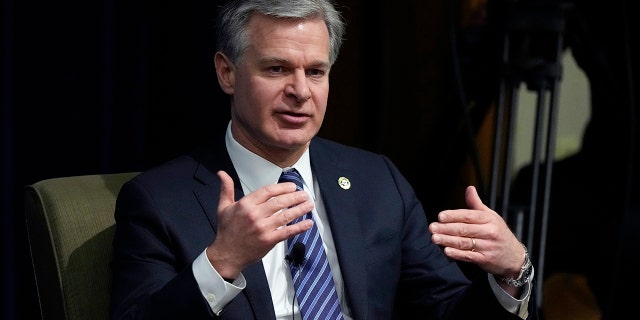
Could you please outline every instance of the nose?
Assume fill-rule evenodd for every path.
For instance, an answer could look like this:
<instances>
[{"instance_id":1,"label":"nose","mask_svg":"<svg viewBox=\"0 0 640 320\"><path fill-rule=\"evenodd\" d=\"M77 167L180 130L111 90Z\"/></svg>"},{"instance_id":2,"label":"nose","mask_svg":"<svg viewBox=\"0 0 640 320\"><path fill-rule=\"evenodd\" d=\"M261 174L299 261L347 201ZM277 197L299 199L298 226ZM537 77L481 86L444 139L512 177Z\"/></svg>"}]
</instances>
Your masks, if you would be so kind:
<instances>
[{"instance_id":1,"label":"nose","mask_svg":"<svg viewBox=\"0 0 640 320\"><path fill-rule=\"evenodd\" d=\"M295 98L296 102L301 103L305 102L310 99L311 95L311 91L308 85L306 75L304 71L297 71L292 75L291 82L287 86L285 90L286 94Z\"/></svg>"}]
</instances>

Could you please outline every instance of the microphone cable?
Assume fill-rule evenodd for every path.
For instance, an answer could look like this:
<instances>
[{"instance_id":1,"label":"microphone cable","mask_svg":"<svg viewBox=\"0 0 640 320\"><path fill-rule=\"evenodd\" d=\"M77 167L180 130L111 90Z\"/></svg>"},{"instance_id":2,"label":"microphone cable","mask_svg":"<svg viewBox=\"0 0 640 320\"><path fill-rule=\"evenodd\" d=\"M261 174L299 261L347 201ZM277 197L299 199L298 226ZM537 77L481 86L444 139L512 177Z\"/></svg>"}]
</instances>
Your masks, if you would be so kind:
<instances>
[{"instance_id":1,"label":"microphone cable","mask_svg":"<svg viewBox=\"0 0 640 320\"><path fill-rule=\"evenodd\" d=\"M292 281L294 292L292 303L292 320L296 319L295 318L295 306L297 298L297 292L295 282L295 278L298 277L300 272L302 268L302 265L305 261L306 247L304 243L300 242L296 242L293 246L290 254L286 255L285 259L288 263L294 267L295 273L292 273Z\"/></svg>"}]
</instances>

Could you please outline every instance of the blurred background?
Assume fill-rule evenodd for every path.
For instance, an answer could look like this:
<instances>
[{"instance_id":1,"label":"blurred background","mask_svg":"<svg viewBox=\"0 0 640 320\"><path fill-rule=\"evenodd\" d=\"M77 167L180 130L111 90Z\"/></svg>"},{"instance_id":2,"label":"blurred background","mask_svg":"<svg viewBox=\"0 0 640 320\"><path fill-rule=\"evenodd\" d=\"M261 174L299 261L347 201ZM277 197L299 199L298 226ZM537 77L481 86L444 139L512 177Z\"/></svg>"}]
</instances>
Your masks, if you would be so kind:
<instances>
[{"instance_id":1,"label":"blurred background","mask_svg":"<svg viewBox=\"0 0 640 320\"><path fill-rule=\"evenodd\" d=\"M442 209L464 206L464 186L475 183L488 205L502 213L532 251L542 297L541 306L547 319L619 319L623 308L636 301L620 292L638 287L637 249L640 214L638 111L638 20L628 6L629 1L475 0L399 1L377 0L344 0L337 3L348 24L343 50L332 70L329 105L321 136L388 155L412 183L430 219ZM228 122L228 101L219 89L213 67L215 11L221 1L181 1L121 0L85 1L1 0L0 22L1 100L0 137L1 141L0 278L0 319L36 319L39 314L23 214L24 186L44 179L73 175L141 171L190 150ZM541 154L536 153L536 142L542 142Z\"/></svg>"}]
</instances>

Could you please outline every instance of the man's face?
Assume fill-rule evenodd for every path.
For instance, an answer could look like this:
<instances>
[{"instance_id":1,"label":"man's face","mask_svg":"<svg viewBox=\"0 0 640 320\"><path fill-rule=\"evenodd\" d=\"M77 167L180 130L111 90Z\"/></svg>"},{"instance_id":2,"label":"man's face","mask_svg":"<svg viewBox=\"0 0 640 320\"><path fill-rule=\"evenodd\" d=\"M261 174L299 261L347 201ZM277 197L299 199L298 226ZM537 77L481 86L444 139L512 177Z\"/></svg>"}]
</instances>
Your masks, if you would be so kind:
<instances>
[{"instance_id":1,"label":"man's face","mask_svg":"<svg viewBox=\"0 0 640 320\"><path fill-rule=\"evenodd\" d=\"M232 96L232 128L234 136L243 146L269 160L278 161L283 156L288 157L303 152L311 139L319 130L325 114L329 89L329 34L324 21L320 19L306 20L278 20L261 15L254 15L251 19L249 27L250 45L245 52L240 63L232 68L231 87L222 89Z\"/></svg>"}]
</instances>

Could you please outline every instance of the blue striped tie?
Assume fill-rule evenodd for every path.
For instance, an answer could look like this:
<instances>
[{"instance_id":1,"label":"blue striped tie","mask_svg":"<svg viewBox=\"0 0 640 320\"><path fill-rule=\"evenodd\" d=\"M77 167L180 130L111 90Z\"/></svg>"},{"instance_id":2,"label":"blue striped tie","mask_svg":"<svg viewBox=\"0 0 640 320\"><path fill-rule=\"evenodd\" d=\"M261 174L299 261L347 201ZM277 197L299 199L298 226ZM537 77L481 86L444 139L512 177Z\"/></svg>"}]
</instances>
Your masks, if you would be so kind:
<instances>
[{"instance_id":1,"label":"blue striped tie","mask_svg":"<svg viewBox=\"0 0 640 320\"><path fill-rule=\"evenodd\" d=\"M343 319L335 287L321 237L315 223L312 228L289 239L287 245L288 256L296 256L292 251L294 244L300 242L306 246L304 261L293 261L289 265L295 288L296 298L301 310L302 319ZM294 182L299 190L303 190L302 178L296 169L292 168L283 172L278 182ZM312 219L312 212L308 213L296 219L291 223L295 223L304 219Z\"/></svg>"}]
</instances>

